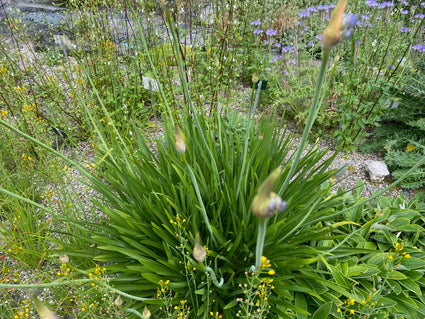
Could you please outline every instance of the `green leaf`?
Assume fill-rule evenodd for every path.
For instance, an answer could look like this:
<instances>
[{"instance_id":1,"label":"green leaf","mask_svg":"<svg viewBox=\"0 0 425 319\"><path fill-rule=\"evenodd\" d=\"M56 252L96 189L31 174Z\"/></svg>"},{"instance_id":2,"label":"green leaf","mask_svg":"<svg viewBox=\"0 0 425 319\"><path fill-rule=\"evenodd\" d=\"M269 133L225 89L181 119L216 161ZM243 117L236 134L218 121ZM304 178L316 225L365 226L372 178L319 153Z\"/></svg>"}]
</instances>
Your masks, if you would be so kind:
<instances>
[{"instance_id":1,"label":"green leaf","mask_svg":"<svg viewBox=\"0 0 425 319\"><path fill-rule=\"evenodd\" d=\"M394 280L403 280L408 278L407 276L400 272L396 271L389 271L387 274L386 278Z\"/></svg>"},{"instance_id":2,"label":"green leaf","mask_svg":"<svg viewBox=\"0 0 425 319\"><path fill-rule=\"evenodd\" d=\"M316 310L311 319L319 319L328 318L330 312L332 307L332 302L328 302L318 307L320 308Z\"/></svg>"},{"instance_id":3,"label":"green leaf","mask_svg":"<svg viewBox=\"0 0 425 319\"><path fill-rule=\"evenodd\" d=\"M306 311L308 310L307 302L305 297L303 293L296 293L295 296L295 304L298 308L303 309ZM307 319L308 317L308 315L303 313L298 313L297 318L300 319Z\"/></svg>"},{"instance_id":4,"label":"green leaf","mask_svg":"<svg viewBox=\"0 0 425 319\"><path fill-rule=\"evenodd\" d=\"M228 303L228 304L223 307L224 310L226 310L234 307L237 306L238 302L236 300L232 300L232 301Z\"/></svg>"},{"instance_id":5,"label":"green leaf","mask_svg":"<svg viewBox=\"0 0 425 319\"><path fill-rule=\"evenodd\" d=\"M402 258L401 263L402 266L409 270L418 269L424 269L425 267L425 260L411 257L412 258Z\"/></svg>"},{"instance_id":6,"label":"green leaf","mask_svg":"<svg viewBox=\"0 0 425 319\"><path fill-rule=\"evenodd\" d=\"M401 280L399 282L400 284L407 289L411 291L417 295L422 295L422 293L420 287L412 280L408 278L409 279Z\"/></svg>"},{"instance_id":7,"label":"green leaf","mask_svg":"<svg viewBox=\"0 0 425 319\"><path fill-rule=\"evenodd\" d=\"M363 278L367 278L375 275L379 273L381 271L380 270L377 266L373 265L365 264L361 264L363 265L356 265L349 267L348 272L348 276L350 277Z\"/></svg>"}]
</instances>

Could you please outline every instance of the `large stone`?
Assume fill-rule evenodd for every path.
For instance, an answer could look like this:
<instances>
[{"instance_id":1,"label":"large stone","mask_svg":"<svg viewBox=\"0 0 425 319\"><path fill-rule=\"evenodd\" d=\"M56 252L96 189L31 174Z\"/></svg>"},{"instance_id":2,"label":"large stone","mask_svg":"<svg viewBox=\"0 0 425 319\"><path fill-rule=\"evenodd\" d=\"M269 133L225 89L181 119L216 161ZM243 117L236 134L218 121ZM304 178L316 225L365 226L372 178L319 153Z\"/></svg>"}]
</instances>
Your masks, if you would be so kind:
<instances>
[{"instance_id":1,"label":"large stone","mask_svg":"<svg viewBox=\"0 0 425 319\"><path fill-rule=\"evenodd\" d=\"M389 176L390 173L384 161L379 161L368 160L365 164L366 171L368 172L371 182L379 183L383 182L384 178L388 176Z\"/></svg>"}]
</instances>

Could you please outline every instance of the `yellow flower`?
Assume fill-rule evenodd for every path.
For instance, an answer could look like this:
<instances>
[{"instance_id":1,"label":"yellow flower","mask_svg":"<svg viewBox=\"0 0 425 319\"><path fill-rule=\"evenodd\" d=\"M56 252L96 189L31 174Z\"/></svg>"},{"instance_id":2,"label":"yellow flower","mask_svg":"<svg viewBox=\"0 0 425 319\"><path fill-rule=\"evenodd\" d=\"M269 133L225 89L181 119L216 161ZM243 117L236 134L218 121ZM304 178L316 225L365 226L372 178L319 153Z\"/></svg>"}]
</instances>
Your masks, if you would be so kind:
<instances>
[{"instance_id":1,"label":"yellow flower","mask_svg":"<svg viewBox=\"0 0 425 319\"><path fill-rule=\"evenodd\" d=\"M352 308L350 311L350 314L354 314L355 312Z\"/></svg>"},{"instance_id":2,"label":"yellow flower","mask_svg":"<svg viewBox=\"0 0 425 319\"><path fill-rule=\"evenodd\" d=\"M264 256L262 256L261 261L262 265L261 263L261 269L267 268L271 267L270 260L269 260Z\"/></svg>"},{"instance_id":3,"label":"yellow flower","mask_svg":"<svg viewBox=\"0 0 425 319\"><path fill-rule=\"evenodd\" d=\"M275 271L273 270L271 270L267 272L269 273L267 274L271 275L275 275Z\"/></svg>"},{"instance_id":4,"label":"yellow flower","mask_svg":"<svg viewBox=\"0 0 425 319\"><path fill-rule=\"evenodd\" d=\"M411 144L407 146L406 149L407 152L411 152L415 150L415 145L413 144Z\"/></svg>"}]
</instances>

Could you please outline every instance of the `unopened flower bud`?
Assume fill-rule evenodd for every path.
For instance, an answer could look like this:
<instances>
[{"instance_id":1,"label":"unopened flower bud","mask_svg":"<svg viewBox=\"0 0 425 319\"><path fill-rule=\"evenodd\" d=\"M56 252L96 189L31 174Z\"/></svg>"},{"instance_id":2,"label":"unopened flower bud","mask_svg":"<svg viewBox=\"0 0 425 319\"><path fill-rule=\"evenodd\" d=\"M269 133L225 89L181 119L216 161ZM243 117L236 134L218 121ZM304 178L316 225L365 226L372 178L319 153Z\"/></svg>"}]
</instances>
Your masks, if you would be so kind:
<instances>
[{"instance_id":1,"label":"unopened flower bud","mask_svg":"<svg viewBox=\"0 0 425 319\"><path fill-rule=\"evenodd\" d=\"M201 262L203 262L204 261L206 256L206 252L205 248L201 245L200 240L199 234L198 232L195 236L195 245L193 251L193 255L196 261Z\"/></svg>"},{"instance_id":2,"label":"unopened flower bud","mask_svg":"<svg viewBox=\"0 0 425 319\"><path fill-rule=\"evenodd\" d=\"M148 309L146 305L145 307L142 314L144 318L149 319L151 317L151 313L149 309Z\"/></svg>"},{"instance_id":3,"label":"unopened flower bud","mask_svg":"<svg viewBox=\"0 0 425 319\"><path fill-rule=\"evenodd\" d=\"M44 303L39 300L38 297L34 296L33 299L33 300L36 310L40 317L40 319L59 319L59 316L54 312L44 305Z\"/></svg>"},{"instance_id":4,"label":"unopened flower bud","mask_svg":"<svg viewBox=\"0 0 425 319\"><path fill-rule=\"evenodd\" d=\"M181 133L180 128L179 130L178 126L175 126L175 132L174 130L175 140L175 146L177 151L182 154L183 153L185 153L186 147L183 139Z\"/></svg>"},{"instance_id":5,"label":"unopened flower bud","mask_svg":"<svg viewBox=\"0 0 425 319\"><path fill-rule=\"evenodd\" d=\"M276 181L279 177L281 172L280 168L278 168L273 171L261 185L258 190L257 194L254 198L252 206L253 215L254 214L258 217L262 218L266 218L274 216L286 208L286 204L276 193L272 192L274 185Z\"/></svg>"},{"instance_id":6,"label":"unopened flower bud","mask_svg":"<svg viewBox=\"0 0 425 319\"><path fill-rule=\"evenodd\" d=\"M254 84L258 82L259 79L257 74L255 72L252 77L252 83L254 83Z\"/></svg>"},{"instance_id":7,"label":"unopened flower bud","mask_svg":"<svg viewBox=\"0 0 425 319\"><path fill-rule=\"evenodd\" d=\"M348 13L343 15L342 25L340 33L340 43L351 37L354 31L354 28L356 24L358 19L358 15L356 14Z\"/></svg>"},{"instance_id":8,"label":"unopened flower bud","mask_svg":"<svg viewBox=\"0 0 425 319\"><path fill-rule=\"evenodd\" d=\"M114 300L114 305L118 307L120 307L123 303L123 301L120 295Z\"/></svg>"},{"instance_id":9,"label":"unopened flower bud","mask_svg":"<svg viewBox=\"0 0 425 319\"><path fill-rule=\"evenodd\" d=\"M325 49L330 49L337 45L340 41L340 33L342 25L344 11L347 4L347 0L340 0L333 11L330 19L328 24L323 33L322 38L322 47Z\"/></svg>"},{"instance_id":10,"label":"unopened flower bud","mask_svg":"<svg viewBox=\"0 0 425 319\"><path fill-rule=\"evenodd\" d=\"M69 262L69 258L68 256L64 254L60 254L59 257L59 261L63 264L65 264Z\"/></svg>"}]
</instances>

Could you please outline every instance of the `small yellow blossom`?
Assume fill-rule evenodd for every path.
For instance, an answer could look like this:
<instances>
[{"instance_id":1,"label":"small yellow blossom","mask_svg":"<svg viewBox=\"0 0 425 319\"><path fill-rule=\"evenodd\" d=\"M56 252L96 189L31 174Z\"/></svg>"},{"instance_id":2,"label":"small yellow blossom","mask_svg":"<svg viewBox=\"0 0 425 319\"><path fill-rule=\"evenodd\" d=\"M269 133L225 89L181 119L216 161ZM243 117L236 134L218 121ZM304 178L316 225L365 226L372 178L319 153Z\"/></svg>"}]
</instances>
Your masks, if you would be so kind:
<instances>
[{"instance_id":1,"label":"small yellow blossom","mask_svg":"<svg viewBox=\"0 0 425 319\"><path fill-rule=\"evenodd\" d=\"M411 144L407 146L406 149L407 152L411 152L415 151L415 145L413 144Z\"/></svg>"},{"instance_id":2,"label":"small yellow blossom","mask_svg":"<svg viewBox=\"0 0 425 319\"><path fill-rule=\"evenodd\" d=\"M271 265L270 260L269 260L264 256L262 256L261 261L262 265L261 263L261 269L263 269L271 267Z\"/></svg>"}]
</instances>

